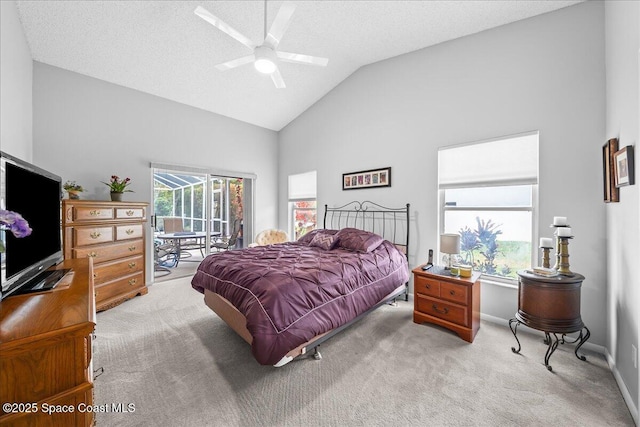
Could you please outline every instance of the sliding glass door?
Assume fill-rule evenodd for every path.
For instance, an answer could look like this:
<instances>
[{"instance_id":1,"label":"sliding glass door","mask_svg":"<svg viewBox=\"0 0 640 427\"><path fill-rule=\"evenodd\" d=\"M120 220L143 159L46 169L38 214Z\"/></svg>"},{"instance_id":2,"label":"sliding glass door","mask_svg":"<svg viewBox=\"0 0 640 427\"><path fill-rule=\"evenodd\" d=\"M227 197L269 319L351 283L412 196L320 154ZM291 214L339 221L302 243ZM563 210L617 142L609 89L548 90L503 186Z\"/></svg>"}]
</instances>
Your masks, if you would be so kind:
<instances>
[{"instance_id":1,"label":"sliding glass door","mask_svg":"<svg viewBox=\"0 0 640 427\"><path fill-rule=\"evenodd\" d=\"M156 167L152 164L153 182L153 226L156 233L196 233L205 235L203 253L208 255L213 241L226 238L232 234L235 226L242 229L251 228L251 218L245 216L247 204L251 206L252 196L245 194L246 182L252 182L251 178L224 176L213 173L203 173L186 168L174 167ZM243 240L241 234L234 248L243 247Z\"/></svg>"}]
</instances>

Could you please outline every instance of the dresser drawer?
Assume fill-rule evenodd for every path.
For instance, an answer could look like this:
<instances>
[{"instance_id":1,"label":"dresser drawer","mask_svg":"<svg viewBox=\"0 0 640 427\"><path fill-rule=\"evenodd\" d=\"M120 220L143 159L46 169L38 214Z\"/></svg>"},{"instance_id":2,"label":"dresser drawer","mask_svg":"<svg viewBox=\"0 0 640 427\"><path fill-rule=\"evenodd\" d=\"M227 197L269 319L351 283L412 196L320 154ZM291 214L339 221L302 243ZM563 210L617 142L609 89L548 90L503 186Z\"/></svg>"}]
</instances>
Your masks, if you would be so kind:
<instances>
[{"instance_id":1,"label":"dresser drawer","mask_svg":"<svg viewBox=\"0 0 640 427\"><path fill-rule=\"evenodd\" d=\"M123 276L142 271L144 266L144 260L142 256L137 256L99 264L94 267L94 279L95 285L99 285Z\"/></svg>"},{"instance_id":2,"label":"dresser drawer","mask_svg":"<svg viewBox=\"0 0 640 427\"><path fill-rule=\"evenodd\" d=\"M104 207L78 206L74 206L72 210L72 221L78 221L76 222L87 221L104 220L113 219L114 213L112 208Z\"/></svg>"},{"instance_id":3,"label":"dresser drawer","mask_svg":"<svg viewBox=\"0 0 640 427\"><path fill-rule=\"evenodd\" d=\"M92 247L76 248L72 250L73 258L83 258L89 256L94 258L94 265L103 262L127 256L142 254L144 247L142 239L128 241L105 245L101 245Z\"/></svg>"},{"instance_id":4,"label":"dresser drawer","mask_svg":"<svg viewBox=\"0 0 640 427\"><path fill-rule=\"evenodd\" d=\"M110 226L106 227L78 227L73 229L74 241L76 246L78 247L110 242L114 241L114 236L113 227Z\"/></svg>"},{"instance_id":5,"label":"dresser drawer","mask_svg":"<svg viewBox=\"0 0 640 427\"><path fill-rule=\"evenodd\" d=\"M117 208L116 211L116 219L136 219L138 220L143 219L146 217L144 208Z\"/></svg>"},{"instance_id":6,"label":"dresser drawer","mask_svg":"<svg viewBox=\"0 0 640 427\"><path fill-rule=\"evenodd\" d=\"M463 326L469 326L467 312L467 308L435 299L421 296L417 294L416 298L417 310L420 312Z\"/></svg>"},{"instance_id":7,"label":"dresser drawer","mask_svg":"<svg viewBox=\"0 0 640 427\"><path fill-rule=\"evenodd\" d=\"M132 292L144 286L144 278L142 273L138 273L133 275L128 276L95 287L95 294L97 303L101 302L113 297Z\"/></svg>"},{"instance_id":8,"label":"dresser drawer","mask_svg":"<svg viewBox=\"0 0 640 427\"><path fill-rule=\"evenodd\" d=\"M142 237L144 232L142 224L132 224L128 225L116 226L116 240L121 241L121 240L136 239Z\"/></svg>"},{"instance_id":9,"label":"dresser drawer","mask_svg":"<svg viewBox=\"0 0 640 427\"><path fill-rule=\"evenodd\" d=\"M443 299L465 305L467 305L468 297L468 287L464 285L455 284L446 282L440 282L441 288L440 297Z\"/></svg>"},{"instance_id":10,"label":"dresser drawer","mask_svg":"<svg viewBox=\"0 0 640 427\"><path fill-rule=\"evenodd\" d=\"M440 283L439 281L423 277L423 276L416 275L414 278L414 284L415 292L436 297L440 297Z\"/></svg>"}]
</instances>

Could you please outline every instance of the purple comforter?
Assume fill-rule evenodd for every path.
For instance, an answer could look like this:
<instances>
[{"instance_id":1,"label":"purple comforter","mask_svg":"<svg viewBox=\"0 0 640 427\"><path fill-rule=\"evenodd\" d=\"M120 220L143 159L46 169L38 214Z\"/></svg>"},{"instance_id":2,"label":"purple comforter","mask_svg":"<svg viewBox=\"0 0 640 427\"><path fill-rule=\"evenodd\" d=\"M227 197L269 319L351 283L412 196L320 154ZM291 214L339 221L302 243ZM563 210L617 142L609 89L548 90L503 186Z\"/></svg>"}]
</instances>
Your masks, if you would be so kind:
<instances>
[{"instance_id":1,"label":"purple comforter","mask_svg":"<svg viewBox=\"0 0 640 427\"><path fill-rule=\"evenodd\" d=\"M288 352L318 335L343 325L376 304L408 280L409 273L406 257L390 242L384 241L371 252L359 252L341 248L326 250L298 242L294 242L229 251L211 255L202 261L192 281L192 287L202 293L207 289L220 295L232 303L247 319L246 326L253 338L252 353L258 362L265 365L274 365Z\"/></svg>"}]
</instances>

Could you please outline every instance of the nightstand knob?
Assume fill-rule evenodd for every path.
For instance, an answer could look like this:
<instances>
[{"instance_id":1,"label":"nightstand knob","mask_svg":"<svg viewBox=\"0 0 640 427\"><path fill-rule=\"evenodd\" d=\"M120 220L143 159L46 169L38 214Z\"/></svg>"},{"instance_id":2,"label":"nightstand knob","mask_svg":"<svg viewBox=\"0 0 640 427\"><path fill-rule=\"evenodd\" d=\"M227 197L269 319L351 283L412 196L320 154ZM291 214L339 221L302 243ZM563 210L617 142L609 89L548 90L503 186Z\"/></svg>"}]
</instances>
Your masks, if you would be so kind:
<instances>
[{"instance_id":1,"label":"nightstand knob","mask_svg":"<svg viewBox=\"0 0 640 427\"><path fill-rule=\"evenodd\" d=\"M455 291L453 290L451 290L450 293L451 296L454 296L455 295Z\"/></svg>"},{"instance_id":2,"label":"nightstand knob","mask_svg":"<svg viewBox=\"0 0 640 427\"><path fill-rule=\"evenodd\" d=\"M425 285L426 289L430 289L430 287L431 289L430 284L427 284Z\"/></svg>"}]
</instances>

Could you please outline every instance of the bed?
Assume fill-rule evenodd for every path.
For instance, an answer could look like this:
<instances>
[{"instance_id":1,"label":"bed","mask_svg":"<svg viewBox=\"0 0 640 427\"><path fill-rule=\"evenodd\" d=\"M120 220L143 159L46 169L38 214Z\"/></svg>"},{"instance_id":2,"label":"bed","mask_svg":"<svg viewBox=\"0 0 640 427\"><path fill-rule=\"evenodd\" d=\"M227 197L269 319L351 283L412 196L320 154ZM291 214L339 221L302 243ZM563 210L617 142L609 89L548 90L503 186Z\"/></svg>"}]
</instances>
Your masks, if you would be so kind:
<instances>
[{"instance_id":1,"label":"bed","mask_svg":"<svg viewBox=\"0 0 640 427\"><path fill-rule=\"evenodd\" d=\"M315 358L321 358L317 347L327 339L357 321L376 308L403 296L407 299L409 271L407 259L409 236L409 204L401 208L387 208L371 202L353 202L337 208L325 207L323 229L312 230L297 241L222 252L210 255L203 260L192 280L192 288L204 294L204 302L251 346L252 354L260 364L279 367L312 350Z\"/></svg>"}]
</instances>

